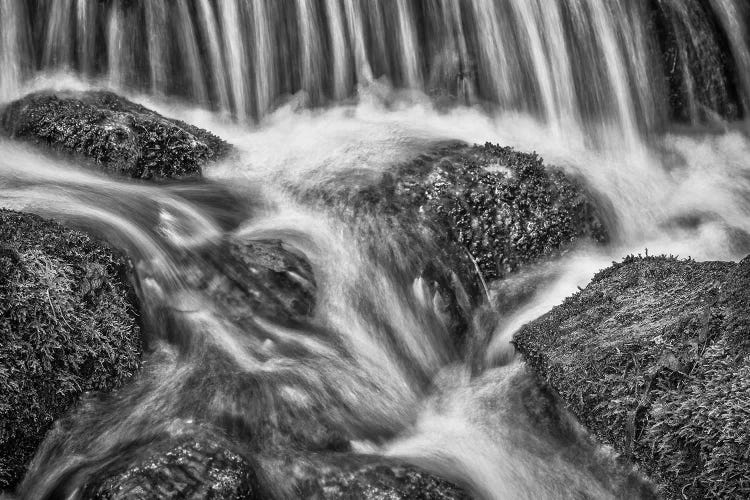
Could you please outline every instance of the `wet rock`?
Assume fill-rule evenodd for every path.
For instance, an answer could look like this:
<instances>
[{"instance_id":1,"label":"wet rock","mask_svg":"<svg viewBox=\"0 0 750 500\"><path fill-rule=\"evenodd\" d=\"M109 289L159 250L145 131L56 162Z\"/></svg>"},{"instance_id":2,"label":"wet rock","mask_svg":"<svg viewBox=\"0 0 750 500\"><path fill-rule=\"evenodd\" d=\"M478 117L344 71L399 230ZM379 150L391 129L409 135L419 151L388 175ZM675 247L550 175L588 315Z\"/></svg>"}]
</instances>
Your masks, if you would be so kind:
<instances>
[{"instance_id":1,"label":"wet rock","mask_svg":"<svg viewBox=\"0 0 750 500\"><path fill-rule=\"evenodd\" d=\"M111 500L141 498L166 498L227 500L261 498L265 497L260 492L254 466L248 458L232 450L228 442L217 437L210 439L205 436L192 436L161 451L152 453L148 458L132 465L126 470L106 479L100 485L95 481L89 484L84 497L99 500Z\"/></svg>"},{"instance_id":2,"label":"wet rock","mask_svg":"<svg viewBox=\"0 0 750 500\"><path fill-rule=\"evenodd\" d=\"M278 469L285 470L289 481L280 496L292 498L314 498L332 500L356 498L370 500L404 500L408 499L425 500L467 500L471 498L467 493L454 484L415 467L375 457L334 455L326 457L320 456L297 460Z\"/></svg>"},{"instance_id":3,"label":"wet rock","mask_svg":"<svg viewBox=\"0 0 750 500\"><path fill-rule=\"evenodd\" d=\"M598 241L606 241L606 233L592 200L583 187L555 168L545 167L540 157L487 143L483 146L462 147L431 163L414 162L401 168L396 175L395 195L418 209L421 216L447 231L451 241L468 252L486 281L502 278L525 264L559 252L575 240L590 237Z\"/></svg>"},{"instance_id":4,"label":"wet rock","mask_svg":"<svg viewBox=\"0 0 750 500\"><path fill-rule=\"evenodd\" d=\"M468 254L486 282L501 278L527 264L559 253L578 240L589 238L602 242L607 241L607 233L593 196L580 184L555 167L545 166L539 156L488 143L482 146L475 145L451 144L404 164L385 174L377 184L358 188L355 193L347 193L345 204L374 209L386 216L397 216L403 219L414 218L429 226L440 243L451 245L457 261ZM333 199L342 196L334 191Z\"/></svg>"},{"instance_id":5,"label":"wet rock","mask_svg":"<svg viewBox=\"0 0 750 500\"><path fill-rule=\"evenodd\" d=\"M368 228L365 222L368 216L387 228L387 243L380 234L369 238L388 250L374 249L376 253L399 256L405 270L421 277L428 283L431 294L437 297L454 334L468 328L471 304L482 300L492 282L504 278L525 266L558 256L581 240L604 242L608 239L602 208L584 186L555 167L545 166L539 156L491 144L469 146L462 143L448 143L436 147L434 151L397 166L373 182L371 172L357 177L346 173L346 179L333 179L330 184L308 196L317 197L355 219L358 226Z\"/></svg>"},{"instance_id":6,"label":"wet rock","mask_svg":"<svg viewBox=\"0 0 750 500\"><path fill-rule=\"evenodd\" d=\"M311 265L304 256L285 246L281 240L250 240L244 241L234 238L225 243L227 252L236 264L231 270L239 277L236 281L244 281L246 285L256 287L258 292L251 292L252 296L274 298L277 305L273 306L267 305L261 309L280 309L292 315L305 316L312 314L315 303L315 279ZM253 280L241 280L245 272L252 276Z\"/></svg>"},{"instance_id":7,"label":"wet rock","mask_svg":"<svg viewBox=\"0 0 750 500\"><path fill-rule=\"evenodd\" d=\"M316 283L312 268L304 255L287 246L281 240L251 240L230 236L222 240L218 246L209 246L202 250L202 257L212 266L196 269L194 286L199 289L207 291L230 312L230 316L237 319L259 315L283 324L290 321L299 320L312 314L315 304Z\"/></svg>"},{"instance_id":8,"label":"wet rock","mask_svg":"<svg viewBox=\"0 0 750 500\"><path fill-rule=\"evenodd\" d=\"M87 391L108 391L120 386L138 370L141 351L141 339L133 292L128 282L129 265L124 258L99 241L36 216L0 209L0 489L12 488L22 475L35 450L54 421L63 414Z\"/></svg>"},{"instance_id":9,"label":"wet rock","mask_svg":"<svg viewBox=\"0 0 750 500\"><path fill-rule=\"evenodd\" d=\"M112 500L130 498L241 499L268 498L284 499L301 498L338 500L353 498L375 500L419 499L468 500L469 496L455 485L417 468L380 459L339 454L323 455L289 455L283 458L249 458L231 448L227 441L215 436L209 439L205 435L200 438L190 439L155 453L127 469L104 480L90 482L84 494L85 498Z\"/></svg>"},{"instance_id":10,"label":"wet rock","mask_svg":"<svg viewBox=\"0 0 750 500\"><path fill-rule=\"evenodd\" d=\"M209 132L177 120L169 119L110 92L102 91L72 92L43 92L31 94L11 103L0 111L0 132L4 135L34 143L90 161L107 172L142 179L168 179L200 176L202 166L227 154L229 150L228 144Z\"/></svg>"},{"instance_id":11,"label":"wet rock","mask_svg":"<svg viewBox=\"0 0 750 500\"><path fill-rule=\"evenodd\" d=\"M665 498L747 498L750 493L750 435L747 424L750 412L750 257L740 262L698 262L667 257L638 257L630 257L598 273L587 287L520 331L513 341L530 367L560 395L568 407L599 438L633 461L660 483Z\"/></svg>"}]
</instances>

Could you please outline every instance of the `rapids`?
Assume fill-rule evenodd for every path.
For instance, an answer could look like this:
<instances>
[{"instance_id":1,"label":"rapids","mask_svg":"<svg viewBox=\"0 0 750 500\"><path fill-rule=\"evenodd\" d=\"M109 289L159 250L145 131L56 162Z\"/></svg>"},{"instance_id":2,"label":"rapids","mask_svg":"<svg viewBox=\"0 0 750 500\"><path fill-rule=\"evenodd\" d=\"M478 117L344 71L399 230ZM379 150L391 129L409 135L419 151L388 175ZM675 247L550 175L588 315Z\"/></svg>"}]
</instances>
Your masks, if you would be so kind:
<instances>
[{"instance_id":1,"label":"rapids","mask_svg":"<svg viewBox=\"0 0 750 500\"><path fill-rule=\"evenodd\" d=\"M134 262L150 348L143 376L117 396L89 401L62 433L52 433L36 457L20 491L26 499L80 494L87 479L103 474L140 443L189 429L196 420L220 426L232 415L232 435L240 444L248 428L290 407L316 424L332 426L351 437L351 454L402 460L446 478L480 498L601 498L627 496L632 479L616 465L610 450L595 446L579 427L559 434L540 428L531 416L539 396L509 342L514 332L583 286L600 269L630 253L671 254L698 259L737 260L750 252L750 144L747 122L721 118L734 98L734 119L745 115L750 97L748 31L743 3L730 0L653 2L672 25L684 66L682 101L688 120L674 125L667 89L651 83L659 67L646 21L650 2L546 1L319 2L203 1L94 2L63 0L34 9L20 1L0 0L0 99L5 102L35 89L108 87L163 114L208 129L237 147L235 156L204 169L205 181L188 186L147 184L111 178L9 140L0 140L0 206L57 218L101 236L128 253ZM374 241L388 241L390 229L378 220L359 220L352 226L332 212L303 202L295 194L355 168L382 172L446 140L497 143L532 152L582 178L612 208L607 246L581 246L556 261L526 270L523 277L544 283L533 297L507 310L497 310L492 292L481 309L498 313L476 374L466 353L455 352L414 270L404 266L398 252L417 252L421 249L393 248L396 258L383 259L368 250ZM196 268L221 278L225 270L200 255L227 234L242 239L278 238L311 261L318 286L315 312L308 325L292 328L264 317L235 322L213 296L191 285ZM734 65L707 98L696 90L691 57L707 63L721 49L733 54ZM258 454L258 464L280 498L294 495L284 487L284 475L268 449ZM709 31L689 9L703 9L710 4L719 31ZM697 31L723 40L697 44ZM451 93L448 106L439 97Z\"/></svg>"}]
</instances>

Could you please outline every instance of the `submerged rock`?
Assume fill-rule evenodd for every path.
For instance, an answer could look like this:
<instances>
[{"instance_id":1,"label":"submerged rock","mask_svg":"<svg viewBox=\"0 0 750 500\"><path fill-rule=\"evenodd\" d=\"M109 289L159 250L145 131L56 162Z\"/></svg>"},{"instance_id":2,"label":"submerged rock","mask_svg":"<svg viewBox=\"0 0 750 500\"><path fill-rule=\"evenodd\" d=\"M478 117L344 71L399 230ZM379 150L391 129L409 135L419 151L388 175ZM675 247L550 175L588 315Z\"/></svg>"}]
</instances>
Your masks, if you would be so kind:
<instances>
[{"instance_id":1,"label":"submerged rock","mask_svg":"<svg viewBox=\"0 0 750 500\"><path fill-rule=\"evenodd\" d=\"M24 473L27 463L53 423L87 391L107 391L120 386L138 370L141 351L141 338L133 292L128 283L129 264L121 255L86 235L33 215L0 209L0 489L12 488Z\"/></svg>"},{"instance_id":2,"label":"submerged rock","mask_svg":"<svg viewBox=\"0 0 750 500\"><path fill-rule=\"evenodd\" d=\"M750 257L738 262L699 262L663 257L630 257L598 273L587 287L520 331L513 341L528 363L562 398L575 415L604 442L632 460L661 484L665 498L747 498L750 494L750 429L747 424L750 419Z\"/></svg>"},{"instance_id":3,"label":"submerged rock","mask_svg":"<svg viewBox=\"0 0 750 500\"><path fill-rule=\"evenodd\" d=\"M195 255L186 254L182 263L183 273L189 286L206 294L216 307L220 307L228 319L238 324L248 321L253 322L257 316L281 325L296 324L309 318L315 309L317 284L311 265L305 256L279 240L273 239L250 239L227 235L219 241L199 249Z\"/></svg>"},{"instance_id":4,"label":"submerged rock","mask_svg":"<svg viewBox=\"0 0 750 500\"><path fill-rule=\"evenodd\" d=\"M460 488L454 484L415 467L376 457L360 457L345 455L326 457L320 456L294 462L289 473L290 484L287 486L289 498L316 498L330 500L356 499L371 500L412 500L470 500L470 496Z\"/></svg>"},{"instance_id":5,"label":"submerged rock","mask_svg":"<svg viewBox=\"0 0 750 500\"><path fill-rule=\"evenodd\" d=\"M338 454L303 455L296 453L281 457L248 458L240 452L234 451L227 441L216 436L212 439L189 439L163 451L157 452L126 470L99 482L95 481L89 484L85 492L86 497L107 500L131 498L205 498L218 499L296 498L338 500L342 499L385 500L416 499L469 500L469 496L455 485L414 467L377 458Z\"/></svg>"},{"instance_id":6,"label":"submerged rock","mask_svg":"<svg viewBox=\"0 0 750 500\"><path fill-rule=\"evenodd\" d=\"M11 103L0 111L0 134L24 140L92 161L107 172L142 179L165 179L200 176L202 166L210 161L220 159L229 152L229 144L207 131L177 120L170 119L113 93L104 91L81 92L43 92L31 94Z\"/></svg>"},{"instance_id":7,"label":"submerged rock","mask_svg":"<svg viewBox=\"0 0 750 500\"><path fill-rule=\"evenodd\" d=\"M208 256L215 260L219 257L222 271L247 297L242 305L247 308L249 300L250 310L278 321L283 321L285 317L299 317L312 315L315 304L316 282L311 265L305 257L286 246L279 240L244 240L233 237L222 242L222 252Z\"/></svg>"},{"instance_id":8,"label":"submerged rock","mask_svg":"<svg viewBox=\"0 0 750 500\"><path fill-rule=\"evenodd\" d=\"M262 498L254 466L248 458L233 450L231 445L224 439L216 435L210 437L204 433L200 436L190 436L165 449L156 451L145 459L135 463L125 470L104 480L98 484L96 480L89 483L84 494L86 498L101 500L111 500L141 498L168 498L225 500Z\"/></svg>"}]
</instances>

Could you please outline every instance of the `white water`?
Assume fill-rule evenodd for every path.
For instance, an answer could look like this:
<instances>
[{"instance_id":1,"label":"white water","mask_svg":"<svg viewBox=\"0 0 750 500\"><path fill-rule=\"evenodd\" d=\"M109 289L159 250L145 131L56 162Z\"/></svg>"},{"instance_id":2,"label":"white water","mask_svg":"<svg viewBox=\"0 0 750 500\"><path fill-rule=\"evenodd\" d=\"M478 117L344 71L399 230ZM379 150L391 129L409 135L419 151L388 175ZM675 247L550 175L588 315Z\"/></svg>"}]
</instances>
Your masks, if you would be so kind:
<instances>
[{"instance_id":1,"label":"white water","mask_svg":"<svg viewBox=\"0 0 750 500\"><path fill-rule=\"evenodd\" d=\"M574 128L586 128L591 136L602 126L614 128L634 142L639 132L658 130L675 115L697 124L705 115L746 114L750 100L750 9L744 0L610 0L470 0L459 2L440 0L369 0L321 1L221 0L123 2L4 0L0 1L0 60L7 69L0 74L0 91L14 90L41 71L72 70L86 78L108 77L118 88L144 90L156 95L176 95L246 121L261 118L291 95L304 91L309 105L326 105L356 96L357 87L384 78L400 89L413 89L452 100L482 104L500 112L518 111L538 117L559 134ZM728 66L719 61L725 49ZM670 95L681 102L669 103Z\"/></svg>"},{"instance_id":2,"label":"white water","mask_svg":"<svg viewBox=\"0 0 750 500\"><path fill-rule=\"evenodd\" d=\"M714 133L669 133L644 142L612 133L605 149L587 147L585 132L572 129L566 135L523 114L488 115L479 108L462 107L438 112L426 97L400 96L378 85L361 89L359 103L322 110L299 109L292 103L275 111L256 127L234 124L221 115L168 103L156 97L131 96L136 100L163 113L211 130L238 147L238 157L206 168L205 177L263 200L261 211L234 232L241 238L280 237L311 259L319 286L316 322L329 328L335 341L258 320L259 337L226 320L208 297L190 292L189 271L174 260L175 248L188 248L215 240L222 232L200 206L167 189L113 180L69 164L49 160L25 146L0 142L0 205L72 220L103 233L132 254L154 303L170 304L176 310L195 311L182 319L182 336L216 346L246 375L279 377L290 382L278 389L281 400L303 408L322 403L339 424L362 436L355 446L365 452L403 459L467 486L476 495L488 498L573 498L577 488L598 499L614 495L598 476L566 457L564 448L523 420L518 384L524 385L519 364L493 367L509 360L510 338L521 325L545 312L586 283L596 271L629 253L669 253L699 259L738 259L750 251L750 243L740 232L750 233L750 141L740 129ZM409 275L397 279L363 250L358 227L347 227L333 216L299 204L284 190L288 186L314 186L339 172L364 168L379 171L418 154L434 142L446 139L480 143L489 141L539 153L547 160L581 176L612 204L617 221L613 244L605 247L584 247L563 257L548 270L553 278L532 300L513 311L503 311L483 360L485 371L472 379L466 366L449 352L447 336ZM38 87L85 88L86 84L58 75L36 82ZM305 351L302 359L287 356L290 345ZM607 450L598 450L590 460L609 461ZM154 394L169 409L170 391ZM418 381L425 376L435 388L425 391ZM146 215L145 206L156 206L157 219ZM112 440L130 426L112 427ZM699 217L693 226L679 222L689 217ZM358 305L363 299L371 305L366 314ZM378 221L362 220L363 227ZM342 359L339 348L351 355Z\"/></svg>"}]
</instances>

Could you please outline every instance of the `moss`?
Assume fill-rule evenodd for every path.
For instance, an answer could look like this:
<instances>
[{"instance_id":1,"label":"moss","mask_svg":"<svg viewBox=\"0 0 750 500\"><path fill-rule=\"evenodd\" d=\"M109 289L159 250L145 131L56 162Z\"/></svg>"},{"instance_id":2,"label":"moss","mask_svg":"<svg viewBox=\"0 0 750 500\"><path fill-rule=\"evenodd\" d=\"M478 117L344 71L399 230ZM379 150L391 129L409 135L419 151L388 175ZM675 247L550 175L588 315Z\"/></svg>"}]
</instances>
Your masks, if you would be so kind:
<instances>
[{"instance_id":1,"label":"moss","mask_svg":"<svg viewBox=\"0 0 750 500\"><path fill-rule=\"evenodd\" d=\"M0 488L11 488L24 472L27 463L55 419L59 417L87 391L105 391L121 385L138 370L141 347L140 333L133 307L134 297L125 277L129 269L124 259L102 244L85 235L32 215L0 210L0 348Z\"/></svg>"},{"instance_id":2,"label":"moss","mask_svg":"<svg viewBox=\"0 0 750 500\"><path fill-rule=\"evenodd\" d=\"M750 258L738 264L725 262L698 262L667 257L630 257L598 273L587 287L517 333L513 342L529 364L562 398L575 415L602 440L633 460L661 484L665 496L677 498L747 498L750 494L750 434L747 424L750 412Z\"/></svg>"},{"instance_id":3,"label":"moss","mask_svg":"<svg viewBox=\"0 0 750 500\"><path fill-rule=\"evenodd\" d=\"M351 189L353 179L336 179L315 194L332 204L340 203L348 210L368 209L389 220L410 234L408 227L418 221L434 230L432 236L442 246L452 247L451 252L459 256L470 254L486 281L502 278L526 264L558 254L578 239L589 238L603 243L608 238L602 217L592 195L579 183L555 167L545 166L539 155L519 152L507 147L491 144L468 146L458 142L437 147L435 151L409 161L388 172L377 182Z\"/></svg>"},{"instance_id":4,"label":"moss","mask_svg":"<svg viewBox=\"0 0 750 500\"><path fill-rule=\"evenodd\" d=\"M252 460L233 450L233 446L224 437L206 430L199 430L186 436L177 443L172 443L168 446L161 445L144 460L128 466L124 471L103 479L96 478L88 483L84 493L84 497L100 500L131 498L201 498L217 500L263 498L264 494L260 492L255 470L257 466Z\"/></svg>"},{"instance_id":5,"label":"moss","mask_svg":"<svg viewBox=\"0 0 750 500\"><path fill-rule=\"evenodd\" d=\"M360 498L373 500L386 498L392 499L435 500L467 500L471 497L454 484L414 467L383 463L381 464L368 464L357 467L340 467L324 469L307 488L300 488L306 498L314 497L316 493L323 498L334 499Z\"/></svg>"},{"instance_id":6,"label":"moss","mask_svg":"<svg viewBox=\"0 0 750 500\"><path fill-rule=\"evenodd\" d=\"M0 129L4 135L26 140L91 161L106 171L135 178L158 179L199 176L203 165L226 155L229 150L227 143L209 132L180 121L169 119L112 93L101 91L57 93L43 92L29 95L6 106L0 114Z\"/></svg>"},{"instance_id":7,"label":"moss","mask_svg":"<svg viewBox=\"0 0 750 500\"><path fill-rule=\"evenodd\" d=\"M541 158L535 154L517 152L511 148L487 143L483 146L464 148L442 158L428 169L420 172L411 180L408 176L396 175L400 180L395 189L398 196L408 197L419 206L419 212L448 230L452 240L469 251L486 280L501 278L525 264L556 253L578 238L591 237L598 241L606 241L606 233L600 221L590 196L582 187L555 168L545 167Z\"/></svg>"},{"instance_id":8,"label":"moss","mask_svg":"<svg viewBox=\"0 0 750 500\"><path fill-rule=\"evenodd\" d=\"M318 200L352 222L363 234L361 240L372 246L373 261L388 263L387 267L395 270L393 280L422 278L439 312L441 320L461 351L467 340L467 331L471 328L472 306L485 300L484 285L505 278L525 266L560 255L581 240L607 241L607 235L602 212L591 193L581 184L554 167L545 166L539 156L491 144L469 146L463 143L449 142L434 145L430 151L395 167L374 179L371 171L348 172L305 194L307 199Z\"/></svg>"}]
</instances>

